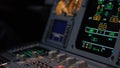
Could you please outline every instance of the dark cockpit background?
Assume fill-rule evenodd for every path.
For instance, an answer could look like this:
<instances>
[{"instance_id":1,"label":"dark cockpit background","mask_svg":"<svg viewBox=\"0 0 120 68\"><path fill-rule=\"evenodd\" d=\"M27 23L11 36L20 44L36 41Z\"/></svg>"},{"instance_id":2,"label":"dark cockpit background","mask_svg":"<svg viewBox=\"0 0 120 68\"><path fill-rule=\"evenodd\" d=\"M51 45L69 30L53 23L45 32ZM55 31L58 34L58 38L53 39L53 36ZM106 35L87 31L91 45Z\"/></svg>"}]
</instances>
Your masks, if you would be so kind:
<instances>
[{"instance_id":1,"label":"dark cockpit background","mask_svg":"<svg viewBox=\"0 0 120 68\"><path fill-rule=\"evenodd\" d=\"M8 49L15 47L19 47L18 45L22 46L23 45L33 43L40 42L45 29L46 23L50 13L50 8L51 10L52 5L46 5L44 1L42 0L0 0L0 52L2 51L6 51Z\"/></svg>"}]
</instances>

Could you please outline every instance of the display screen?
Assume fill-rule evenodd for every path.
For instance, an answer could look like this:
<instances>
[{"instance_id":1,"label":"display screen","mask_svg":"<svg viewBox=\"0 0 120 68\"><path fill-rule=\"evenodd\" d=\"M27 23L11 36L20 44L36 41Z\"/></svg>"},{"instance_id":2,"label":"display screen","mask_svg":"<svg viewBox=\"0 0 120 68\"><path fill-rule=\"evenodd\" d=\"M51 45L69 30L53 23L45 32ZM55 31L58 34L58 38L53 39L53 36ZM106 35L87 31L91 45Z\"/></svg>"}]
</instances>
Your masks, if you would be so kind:
<instances>
[{"instance_id":1,"label":"display screen","mask_svg":"<svg viewBox=\"0 0 120 68\"><path fill-rule=\"evenodd\" d=\"M58 42L62 42L64 40L65 32L66 34L67 21L58 20L54 20L52 28L50 35L49 39L50 37L50 39Z\"/></svg>"},{"instance_id":2,"label":"display screen","mask_svg":"<svg viewBox=\"0 0 120 68\"><path fill-rule=\"evenodd\" d=\"M88 0L87 6L86 9L83 20L82 21L79 31L76 42L76 48L80 50L86 51L92 53L105 57L110 57L114 51L115 44L117 39L120 27L120 0Z\"/></svg>"}]
</instances>

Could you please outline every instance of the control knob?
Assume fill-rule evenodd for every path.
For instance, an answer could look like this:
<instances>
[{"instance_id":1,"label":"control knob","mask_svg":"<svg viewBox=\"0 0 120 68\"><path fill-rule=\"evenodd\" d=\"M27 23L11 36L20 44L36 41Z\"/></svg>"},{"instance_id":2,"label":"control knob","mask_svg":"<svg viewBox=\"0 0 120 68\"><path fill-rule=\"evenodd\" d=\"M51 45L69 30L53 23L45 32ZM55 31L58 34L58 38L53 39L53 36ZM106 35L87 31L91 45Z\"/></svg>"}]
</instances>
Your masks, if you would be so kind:
<instances>
[{"instance_id":1,"label":"control knob","mask_svg":"<svg viewBox=\"0 0 120 68\"><path fill-rule=\"evenodd\" d=\"M79 61L77 61L75 65L76 65L77 68L88 68L88 66L86 62L87 61L81 60Z\"/></svg>"},{"instance_id":2,"label":"control knob","mask_svg":"<svg viewBox=\"0 0 120 68\"><path fill-rule=\"evenodd\" d=\"M66 54L58 54L56 58L57 58L57 62L61 62L66 59L67 55L66 57Z\"/></svg>"},{"instance_id":3,"label":"control knob","mask_svg":"<svg viewBox=\"0 0 120 68\"><path fill-rule=\"evenodd\" d=\"M56 57L58 52L56 51L51 51L47 54L49 54L49 58L52 59Z\"/></svg>"},{"instance_id":4,"label":"control knob","mask_svg":"<svg viewBox=\"0 0 120 68\"><path fill-rule=\"evenodd\" d=\"M65 62L67 66L74 64L76 62L76 58L72 57L67 57L69 58L66 58Z\"/></svg>"}]
</instances>

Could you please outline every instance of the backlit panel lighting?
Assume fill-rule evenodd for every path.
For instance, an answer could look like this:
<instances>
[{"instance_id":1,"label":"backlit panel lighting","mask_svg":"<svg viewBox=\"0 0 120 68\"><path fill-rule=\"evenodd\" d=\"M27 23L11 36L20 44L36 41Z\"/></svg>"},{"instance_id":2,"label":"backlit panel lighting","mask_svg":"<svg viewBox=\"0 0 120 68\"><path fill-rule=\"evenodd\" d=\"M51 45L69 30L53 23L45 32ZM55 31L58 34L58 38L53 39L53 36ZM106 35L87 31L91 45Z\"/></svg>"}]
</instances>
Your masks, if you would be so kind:
<instances>
[{"instance_id":1,"label":"backlit panel lighting","mask_svg":"<svg viewBox=\"0 0 120 68\"><path fill-rule=\"evenodd\" d=\"M79 32L76 42L76 48L80 50L82 50L95 54L105 57L109 57L113 54L116 41L117 40L120 27L120 1L118 0L88 0L88 2L85 13Z\"/></svg>"},{"instance_id":2,"label":"backlit panel lighting","mask_svg":"<svg viewBox=\"0 0 120 68\"><path fill-rule=\"evenodd\" d=\"M82 0L59 0L56 6L55 13L56 15L60 15L65 14L68 16L73 16L77 13L81 6Z\"/></svg>"}]
</instances>

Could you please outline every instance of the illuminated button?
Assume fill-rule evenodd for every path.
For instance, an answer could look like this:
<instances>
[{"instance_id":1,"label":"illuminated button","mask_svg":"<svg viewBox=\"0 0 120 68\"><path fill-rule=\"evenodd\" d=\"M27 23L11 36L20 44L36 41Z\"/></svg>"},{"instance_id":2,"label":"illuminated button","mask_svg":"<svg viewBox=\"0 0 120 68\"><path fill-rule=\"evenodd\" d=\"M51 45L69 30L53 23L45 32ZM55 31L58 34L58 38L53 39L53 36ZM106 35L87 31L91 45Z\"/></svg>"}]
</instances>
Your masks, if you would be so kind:
<instances>
[{"instance_id":1,"label":"illuminated button","mask_svg":"<svg viewBox=\"0 0 120 68\"><path fill-rule=\"evenodd\" d=\"M76 65L77 68L88 68L88 66L86 62L87 61L82 60L81 61L77 61L75 65Z\"/></svg>"},{"instance_id":2,"label":"illuminated button","mask_svg":"<svg viewBox=\"0 0 120 68\"><path fill-rule=\"evenodd\" d=\"M110 18L109 22L118 23L119 22L119 18L117 17L110 17Z\"/></svg>"},{"instance_id":3,"label":"illuminated button","mask_svg":"<svg viewBox=\"0 0 120 68\"><path fill-rule=\"evenodd\" d=\"M70 57L66 58L65 62L66 60L66 65L68 65L68 66L75 63L76 61L77 60L73 57Z\"/></svg>"},{"instance_id":4,"label":"illuminated button","mask_svg":"<svg viewBox=\"0 0 120 68\"><path fill-rule=\"evenodd\" d=\"M99 35L100 34L104 34L104 31L100 30L98 30Z\"/></svg>"},{"instance_id":5,"label":"illuminated button","mask_svg":"<svg viewBox=\"0 0 120 68\"><path fill-rule=\"evenodd\" d=\"M102 0L98 0L98 4L103 4L103 1Z\"/></svg>"},{"instance_id":6,"label":"illuminated button","mask_svg":"<svg viewBox=\"0 0 120 68\"><path fill-rule=\"evenodd\" d=\"M107 28L107 23L101 23L98 25L98 29L101 30L106 30Z\"/></svg>"},{"instance_id":7,"label":"illuminated button","mask_svg":"<svg viewBox=\"0 0 120 68\"><path fill-rule=\"evenodd\" d=\"M91 41L96 42L98 41L98 38L94 37L93 38L92 36Z\"/></svg>"},{"instance_id":8,"label":"illuminated button","mask_svg":"<svg viewBox=\"0 0 120 68\"><path fill-rule=\"evenodd\" d=\"M61 61L65 60L66 56L67 58L66 54L60 54L58 55L57 56L57 62L61 62Z\"/></svg>"},{"instance_id":9,"label":"illuminated button","mask_svg":"<svg viewBox=\"0 0 120 68\"><path fill-rule=\"evenodd\" d=\"M91 33L95 32L94 31L94 29L92 28L88 31Z\"/></svg>"},{"instance_id":10,"label":"illuminated button","mask_svg":"<svg viewBox=\"0 0 120 68\"><path fill-rule=\"evenodd\" d=\"M115 36L115 33L114 32L110 32L109 35L110 36Z\"/></svg>"},{"instance_id":11,"label":"illuminated button","mask_svg":"<svg viewBox=\"0 0 120 68\"><path fill-rule=\"evenodd\" d=\"M87 50L88 46L88 43L86 43L85 47Z\"/></svg>"},{"instance_id":12,"label":"illuminated button","mask_svg":"<svg viewBox=\"0 0 120 68\"><path fill-rule=\"evenodd\" d=\"M113 6L112 2L109 2L109 3L105 5L105 9L110 10L114 9L113 8Z\"/></svg>"},{"instance_id":13,"label":"illuminated button","mask_svg":"<svg viewBox=\"0 0 120 68\"><path fill-rule=\"evenodd\" d=\"M57 55L57 51L51 51L47 54L49 54L49 58L55 58Z\"/></svg>"},{"instance_id":14,"label":"illuminated button","mask_svg":"<svg viewBox=\"0 0 120 68\"><path fill-rule=\"evenodd\" d=\"M105 13L105 16L108 16L109 14L109 12L107 10Z\"/></svg>"},{"instance_id":15,"label":"illuminated button","mask_svg":"<svg viewBox=\"0 0 120 68\"><path fill-rule=\"evenodd\" d=\"M112 38L108 38L109 42L110 41L114 40Z\"/></svg>"},{"instance_id":16,"label":"illuminated button","mask_svg":"<svg viewBox=\"0 0 120 68\"><path fill-rule=\"evenodd\" d=\"M101 16L99 15L94 15L93 20L98 21L102 20L101 19Z\"/></svg>"},{"instance_id":17,"label":"illuminated button","mask_svg":"<svg viewBox=\"0 0 120 68\"><path fill-rule=\"evenodd\" d=\"M93 36L91 35L93 34L88 34L89 37Z\"/></svg>"}]
</instances>

